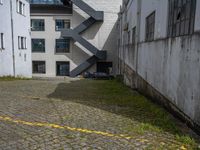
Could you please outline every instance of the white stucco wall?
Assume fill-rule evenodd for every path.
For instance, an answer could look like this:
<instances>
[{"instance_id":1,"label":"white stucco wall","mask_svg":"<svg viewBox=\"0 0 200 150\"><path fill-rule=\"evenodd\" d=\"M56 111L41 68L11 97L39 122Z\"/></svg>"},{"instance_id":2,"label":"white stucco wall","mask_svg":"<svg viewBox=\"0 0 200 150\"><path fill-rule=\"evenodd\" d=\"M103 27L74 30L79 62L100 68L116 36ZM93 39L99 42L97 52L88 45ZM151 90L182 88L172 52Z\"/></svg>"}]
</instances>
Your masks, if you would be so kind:
<instances>
[{"instance_id":1,"label":"white stucco wall","mask_svg":"<svg viewBox=\"0 0 200 150\"><path fill-rule=\"evenodd\" d=\"M13 20L14 24L13 25L14 37L14 41L15 59L15 76L30 77L32 77L31 60L31 50L30 31L30 5L28 1L26 0L21 0L25 5L25 13L26 14L22 15L16 12L16 1L13 2ZM25 37L27 38L27 49L23 49L23 50L18 48L18 36Z\"/></svg>"},{"instance_id":2,"label":"white stucco wall","mask_svg":"<svg viewBox=\"0 0 200 150\"><path fill-rule=\"evenodd\" d=\"M30 26L30 17L29 2L26 0L22 0L22 1L25 5L25 16L19 14L16 10L16 1L12 1L12 5L11 5L10 4L11 0L5 0L7 1L3 1L3 5L0 5L0 33L4 33L5 49L6 50L0 50L0 76L6 76L10 75L11 76L30 77L32 76L31 67L31 60L30 41L30 36L29 32ZM21 52L18 48L18 36L23 36L27 38L27 49L22 51ZM11 26L11 13L12 11L13 21L13 29ZM26 60L24 60L24 57L26 57ZM12 37L12 32L13 34L13 40ZM14 52L14 58L13 55L13 50ZM12 10L11 11L11 6L12 6Z\"/></svg>"},{"instance_id":3,"label":"white stucco wall","mask_svg":"<svg viewBox=\"0 0 200 150\"><path fill-rule=\"evenodd\" d=\"M0 4L0 33L3 33L4 35L4 42L5 48L4 50L0 50L0 76L9 76L13 75L13 64L12 53L12 49L11 38L12 40L11 31L11 21L10 6L10 2L11 1L7 0L3 2L3 5Z\"/></svg>"}]
</instances>

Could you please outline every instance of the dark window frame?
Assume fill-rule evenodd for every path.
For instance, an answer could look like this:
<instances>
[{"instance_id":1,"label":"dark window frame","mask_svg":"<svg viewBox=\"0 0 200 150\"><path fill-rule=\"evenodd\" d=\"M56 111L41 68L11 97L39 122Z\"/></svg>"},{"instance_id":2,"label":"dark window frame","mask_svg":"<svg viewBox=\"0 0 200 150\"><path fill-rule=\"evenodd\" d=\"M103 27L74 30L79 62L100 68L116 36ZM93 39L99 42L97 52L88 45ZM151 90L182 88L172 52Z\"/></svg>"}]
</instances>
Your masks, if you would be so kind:
<instances>
[{"instance_id":1,"label":"dark window frame","mask_svg":"<svg viewBox=\"0 0 200 150\"><path fill-rule=\"evenodd\" d=\"M55 19L55 31L61 31L62 29L66 29L70 28L71 24L71 21L68 19ZM63 27L62 28L58 28L57 24L58 22L57 21L62 21L63 25ZM65 27L65 22L69 23L69 26L67 27ZM60 23L61 23L62 22L60 22Z\"/></svg>"},{"instance_id":2,"label":"dark window frame","mask_svg":"<svg viewBox=\"0 0 200 150\"><path fill-rule=\"evenodd\" d=\"M20 0L16 0L16 9L18 14L25 16L25 3L24 3Z\"/></svg>"},{"instance_id":3,"label":"dark window frame","mask_svg":"<svg viewBox=\"0 0 200 150\"><path fill-rule=\"evenodd\" d=\"M130 45L131 41L131 31L128 31L127 34L127 45Z\"/></svg>"},{"instance_id":4,"label":"dark window frame","mask_svg":"<svg viewBox=\"0 0 200 150\"><path fill-rule=\"evenodd\" d=\"M18 49L25 50L27 49L27 38L22 36L18 36Z\"/></svg>"},{"instance_id":5,"label":"dark window frame","mask_svg":"<svg viewBox=\"0 0 200 150\"><path fill-rule=\"evenodd\" d=\"M168 27L167 36L170 37L174 37L190 35L194 33L194 29L196 8L196 0L187 0L183 1L179 0L168 0L169 5L168 6Z\"/></svg>"},{"instance_id":6,"label":"dark window frame","mask_svg":"<svg viewBox=\"0 0 200 150\"><path fill-rule=\"evenodd\" d=\"M35 60L33 61L32 62L32 73L35 74L46 74L46 61L39 61ZM34 65L38 65L37 67L38 67L36 70L38 71L33 70L36 69L34 67ZM39 66L40 65L45 65L40 67L44 67L45 68L40 69L42 68L39 68ZM36 64L34 64L34 63L35 63ZM42 70L43 69L45 70Z\"/></svg>"},{"instance_id":7,"label":"dark window frame","mask_svg":"<svg viewBox=\"0 0 200 150\"><path fill-rule=\"evenodd\" d=\"M135 25L132 29L132 45L135 45L136 43L136 27Z\"/></svg>"},{"instance_id":8,"label":"dark window frame","mask_svg":"<svg viewBox=\"0 0 200 150\"><path fill-rule=\"evenodd\" d=\"M155 27L156 15L156 11L153 11L151 14L146 17L146 21L145 34L145 41L150 42L154 40L155 31Z\"/></svg>"},{"instance_id":9,"label":"dark window frame","mask_svg":"<svg viewBox=\"0 0 200 150\"><path fill-rule=\"evenodd\" d=\"M56 61L56 76L69 76L70 74L70 61ZM68 65L68 69L69 69L67 74L65 75L62 74L58 72L58 65L64 65L62 64L67 64Z\"/></svg>"},{"instance_id":10,"label":"dark window frame","mask_svg":"<svg viewBox=\"0 0 200 150\"><path fill-rule=\"evenodd\" d=\"M31 19L31 31L39 31L40 33L41 31L45 31L45 19ZM39 22L38 24L38 27L36 27L36 29L33 28L33 21L38 21ZM41 24L43 24L42 26L40 26ZM40 21L42 21L40 22ZM40 25L39 24L40 24Z\"/></svg>"},{"instance_id":11,"label":"dark window frame","mask_svg":"<svg viewBox=\"0 0 200 150\"><path fill-rule=\"evenodd\" d=\"M57 39L55 41L55 53L58 54L66 53L70 53L70 39ZM68 44L67 44L65 44L69 46L64 49L58 48L58 46L59 40L61 41L62 40L66 40L66 43L67 43L68 40Z\"/></svg>"},{"instance_id":12,"label":"dark window frame","mask_svg":"<svg viewBox=\"0 0 200 150\"><path fill-rule=\"evenodd\" d=\"M0 43L1 41L0 46L1 46L0 49L3 49L1 50L5 49L4 40L4 33L0 33Z\"/></svg>"},{"instance_id":13,"label":"dark window frame","mask_svg":"<svg viewBox=\"0 0 200 150\"><path fill-rule=\"evenodd\" d=\"M32 38L31 41L31 47L32 53L45 53L46 51L46 43L45 39L41 38ZM42 42L43 46L43 50L34 50L33 48L34 40L39 40L37 41L41 40L40 43L42 40L43 44Z\"/></svg>"}]
</instances>

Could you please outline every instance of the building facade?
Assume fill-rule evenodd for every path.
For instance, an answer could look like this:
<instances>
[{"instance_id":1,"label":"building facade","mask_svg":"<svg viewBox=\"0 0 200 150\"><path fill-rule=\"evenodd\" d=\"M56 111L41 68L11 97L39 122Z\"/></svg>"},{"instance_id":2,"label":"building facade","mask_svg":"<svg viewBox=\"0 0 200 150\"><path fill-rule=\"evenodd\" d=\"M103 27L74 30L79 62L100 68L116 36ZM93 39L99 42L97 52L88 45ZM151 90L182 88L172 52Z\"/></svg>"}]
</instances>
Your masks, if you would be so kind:
<instances>
[{"instance_id":1,"label":"building facade","mask_svg":"<svg viewBox=\"0 0 200 150\"><path fill-rule=\"evenodd\" d=\"M0 57L0 76L7 76L24 77L28 77L28 78L32 77L31 66L31 57L30 36L30 11L29 6L30 8L29 2L26 0L1 0L0 3Z\"/></svg>"},{"instance_id":2,"label":"building facade","mask_svg":"<svg viewBox=\"0 0 200 150\"><path fill-rule=\"evenodd\" d=\"M33 76L40 77L70 76L74 77L81 74L86 71L93 72L99 71L100 72L114 73L116 70L116 63L117 57L116 53L117 47L116 43L117 41L117 30L116 25L119 9L121 4L121 0L112 0L108 1L104 0L99 1L93 0L73 0L69 3L65 5L57 0L52 1L36 0L31 0L31 16L32 60L32 66Z\"/></svg>"},{"instance_id":3,"label":"building facade","mask_svg":"<svg viewBox=\"0 0 200 150\"><path fill-rule=\"evenodd\" d=\"M123 75L124 82L131 87L137 89L141 92L151 97L159 102L183 119L187 121L188 125L192 126L196 130L200 131L200 50L200 1L196 0L189 0L185 1L175 0L124 0L119 15L118 30L119 28L120 35L118 39L118 74Z\"/></svg>"}]
</instances>

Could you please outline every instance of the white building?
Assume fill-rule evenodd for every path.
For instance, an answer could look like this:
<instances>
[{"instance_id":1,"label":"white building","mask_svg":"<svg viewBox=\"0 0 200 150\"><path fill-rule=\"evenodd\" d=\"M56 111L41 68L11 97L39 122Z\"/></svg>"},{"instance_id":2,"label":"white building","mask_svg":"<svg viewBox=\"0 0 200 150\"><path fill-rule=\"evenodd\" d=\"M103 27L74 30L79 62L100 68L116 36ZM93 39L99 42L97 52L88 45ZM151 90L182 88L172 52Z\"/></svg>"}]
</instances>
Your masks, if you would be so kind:
<instances>
[{"instance_id":1,"label":"white building","mask_svg":"<svg viewBox=\"0 0 200 150\"><path fill-rule=\"evenodd\" d=\"M28 0L0 0L0 76L5 76L32 77L31 66L31 58L30 37L30 12L29 5L30 7Z\"/></svg>"},{"instance_id":2,"label":"white building","mask_svg":"<svg viewBox=\"0 0 200 150\"><path fill-rule=\"evenodd\" d=\"M187 120L187 123L194 127L196 130L200 131L200 50L200 0L194 0L181 1L177 0L124 0L121 9L118 26L120 31L120 35L118 41L118 73L123 75L125 83L133 88L135 88L147 95L160 102L165 106L177 114L183 119Z\"/></svg>"},{"instance_id":3,"label":"white building","mask_svg":"<svg viewBox=\"0 0 200 150\"><path fill-rule=\"evenodd\" d=\"M31 16L32 32L31 31L32 44L33 76L40 77L44 77L67 76L67 75L76 76L86 71L95 72L97 71L106 72L111 69L113 74L116 69L116 61L117 57L116 53L117 47L117 30L116 25L119 9L121 4L121 0L103 0L99 1L93 0L72 0L72 5L70 4L63 6L59 0L52 0L48 1L40 0L31 0ZM72 29L67 33L61 34L61 29ZM107 53L107 58L103 58L104 52L100 51L104 49ZM102 57L102 60L95 57ZM69 34L73 32L73 36Z\"/></svg>"}]
</instances>

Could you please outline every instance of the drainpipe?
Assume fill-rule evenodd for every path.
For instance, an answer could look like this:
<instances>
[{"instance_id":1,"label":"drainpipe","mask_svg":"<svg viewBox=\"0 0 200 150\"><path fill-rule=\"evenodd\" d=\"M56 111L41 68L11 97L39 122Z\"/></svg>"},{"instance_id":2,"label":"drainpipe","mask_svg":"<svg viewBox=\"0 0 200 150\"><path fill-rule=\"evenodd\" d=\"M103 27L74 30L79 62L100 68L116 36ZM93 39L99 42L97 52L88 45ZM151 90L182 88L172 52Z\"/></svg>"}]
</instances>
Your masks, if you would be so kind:
<instances>
[{"instance_id":1,"label":"drainpipe","mask_svg":"<svg viewBox=\"0 0 200 150\"><path fill-rule=\"evenodd\" d=\"M137 3L137 23L136 30L137 34L136 39L136 74L138 77L138 54L139 48L140 36L140 32L141 18L141 6L142 0L138 0ZM138 81L136 77L136 88L138 88Z\"/></svg>"},{"instance_id":2,"label":"drainpipe","mask_svg":"<svg viewBox=\"0 0 200 150\"><path fill-rule=\"evenodd\" d=\"M15 78L15 60L14 47L14 35L13 22L13 15L12 11L13 13L12 8L13 8L12 4L12 0L10 0L10 11L11 23L11 27L12 41L12 50L13 64L13 75Z\"/></svg>"}]
</instances>

